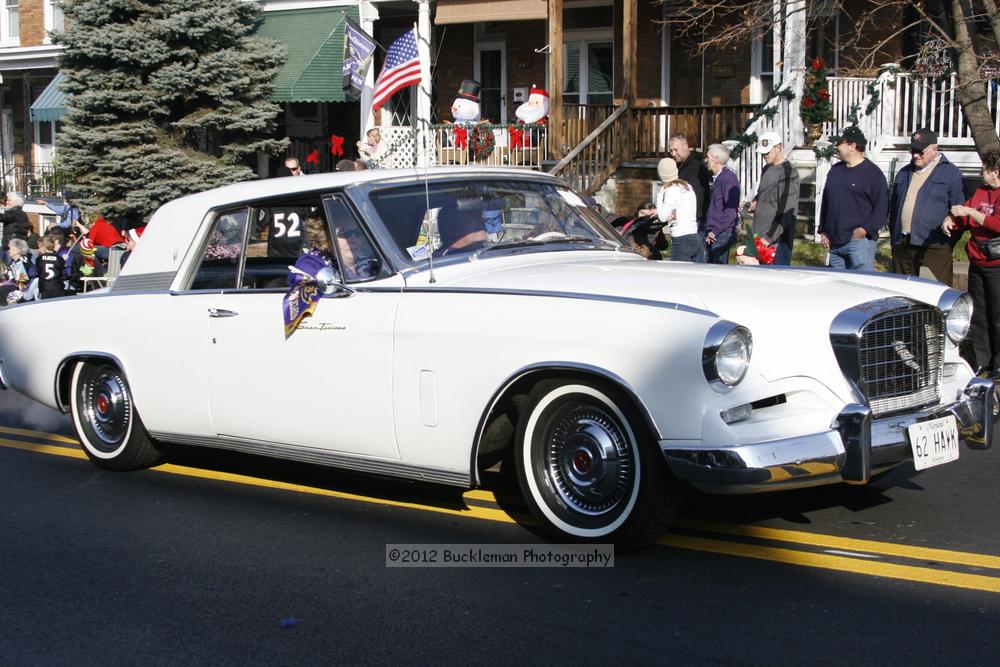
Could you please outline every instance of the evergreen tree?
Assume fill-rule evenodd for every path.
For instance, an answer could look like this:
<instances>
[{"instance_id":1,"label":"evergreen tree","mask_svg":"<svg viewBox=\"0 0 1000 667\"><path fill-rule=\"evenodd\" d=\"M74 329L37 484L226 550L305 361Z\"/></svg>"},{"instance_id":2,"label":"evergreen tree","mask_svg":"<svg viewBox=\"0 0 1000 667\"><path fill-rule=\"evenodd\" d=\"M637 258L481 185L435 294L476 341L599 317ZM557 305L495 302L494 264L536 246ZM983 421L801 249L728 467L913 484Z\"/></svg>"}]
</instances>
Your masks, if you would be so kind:
<instances>
[{"instance_id":1,"label":"evergreen tree","mask_svg":"<svg viewBox=\"0 0 1000 667\"><path fill-rule=\"evenodd\" d=\"M145 219L162 203L178 196L253 178L252 160L256 152L278 153L288 141L272 139L279 106L269 101L273 77L284 58L284 47L273 41L252 36L259 22L259 4L237 0L63 0L67 29L53 38L66 48L59 64L65 78L63 88L70 96L60 143L59 164L80 183L80 205L115 218L129 214Z\"/></svg>"}]
</instances>

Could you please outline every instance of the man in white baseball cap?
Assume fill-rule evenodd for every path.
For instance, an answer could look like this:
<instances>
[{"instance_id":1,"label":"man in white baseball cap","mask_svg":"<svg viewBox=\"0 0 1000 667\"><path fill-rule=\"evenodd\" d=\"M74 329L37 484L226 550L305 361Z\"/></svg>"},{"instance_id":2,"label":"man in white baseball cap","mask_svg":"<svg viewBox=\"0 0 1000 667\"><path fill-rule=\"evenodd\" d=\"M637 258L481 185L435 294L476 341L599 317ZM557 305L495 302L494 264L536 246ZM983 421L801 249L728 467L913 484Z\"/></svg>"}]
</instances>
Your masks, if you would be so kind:
<instances>
[{"instance_id":1,"label":"man in white baseball cap","mask_svg":"<svg viewBox=\"0 0 1000 667\"><path fill-rule=\"evenodd\" d=\"M790 265L795 231L799 192L799 174L792 164L784 159L781 136L774 132L765 132L759 138L756 150L766 163L761 175L757 192L748 209L753 215L753 233L760 237L765 245L776 245L774 265Z\"/></svg>"}]
</instances>

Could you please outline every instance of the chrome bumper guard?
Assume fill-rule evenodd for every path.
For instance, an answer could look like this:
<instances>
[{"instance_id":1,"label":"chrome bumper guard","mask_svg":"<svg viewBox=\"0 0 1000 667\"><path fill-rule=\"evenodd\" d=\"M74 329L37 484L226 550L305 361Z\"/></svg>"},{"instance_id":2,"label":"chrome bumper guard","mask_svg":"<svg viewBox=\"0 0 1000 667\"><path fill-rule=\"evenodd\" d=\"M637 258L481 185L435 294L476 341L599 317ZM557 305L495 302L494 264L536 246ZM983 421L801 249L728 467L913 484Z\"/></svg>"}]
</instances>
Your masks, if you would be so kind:
<instances>
[{"instance_id":1,"label":"chrome bumper guard","mask_svg":"<svg viewBox=\"0 0 1000 667\"><path fill-rule=\"evenodd\" d=\"M880 472L913 458L906 429L913 424L951 415L955 417L960 437L969 449L987 449L991 447L1000 408L996 387L990 379L973 378L955 402L926 410L874 420L867 405L850 404L840 413L829 431L788 439L716 449L676 448L666 441L661 443L664 454L674 475L702 490L717 493L745 493L812 486L841 482L864 484L869 482L873 471Z\"/></svg>"}]
</instances>

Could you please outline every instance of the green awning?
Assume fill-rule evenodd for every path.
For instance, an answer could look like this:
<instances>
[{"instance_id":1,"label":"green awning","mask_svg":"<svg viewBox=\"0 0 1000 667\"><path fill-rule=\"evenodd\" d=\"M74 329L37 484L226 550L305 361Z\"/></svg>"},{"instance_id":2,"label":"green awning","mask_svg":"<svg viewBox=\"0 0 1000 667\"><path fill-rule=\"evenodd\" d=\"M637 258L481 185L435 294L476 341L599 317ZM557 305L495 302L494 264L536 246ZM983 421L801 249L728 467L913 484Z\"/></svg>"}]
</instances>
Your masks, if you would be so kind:
<instances>
[{"instance_id":1,"label":"green awning","mask_svg":"<svg viewBox=\"0 0 1000 667\"><path fill-rule=\"evenodd\" d=\"M61 72L56 75L30 107L30 118L34 122L58 121L64 115L67 96L59 87L64 78Z\"/></svg>"},{"instance_id":2,"label":"green awning","mask_svg":"<svg viewBox=\"0 0 1000 667\"><path fill-rule=\"evenodd\" d=\"M345 16L358 21L357 5L324 8L263 12L263 22L257 32L258 36L278 40L287 48L287 58L275 77L271 100L278 102L345 102L342 86L342 65L344 45Z\"/></svg>"}]
</instances>

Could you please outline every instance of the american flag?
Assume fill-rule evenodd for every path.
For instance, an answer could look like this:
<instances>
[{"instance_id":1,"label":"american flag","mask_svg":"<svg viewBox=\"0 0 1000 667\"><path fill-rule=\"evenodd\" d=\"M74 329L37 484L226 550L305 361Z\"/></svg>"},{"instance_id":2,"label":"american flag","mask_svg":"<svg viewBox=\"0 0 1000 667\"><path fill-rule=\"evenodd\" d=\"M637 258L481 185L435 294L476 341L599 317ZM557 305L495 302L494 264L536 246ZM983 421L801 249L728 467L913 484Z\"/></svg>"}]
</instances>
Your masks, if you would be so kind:
<instances>
[{"instance_id":1,"label":"american flag","mask_svg":"<svg viewBox=\"0 0 1000 667\"><path fill-rule=\"evenodd\" d=\"M380 108L385 101L399 90L410 85L419 84L421 80L420 65L416 39L416 29L411 29L395 40L389 47L383 68L376 81L373 95L372 108L373 112Z\"/></svg>"}]
</instances>

